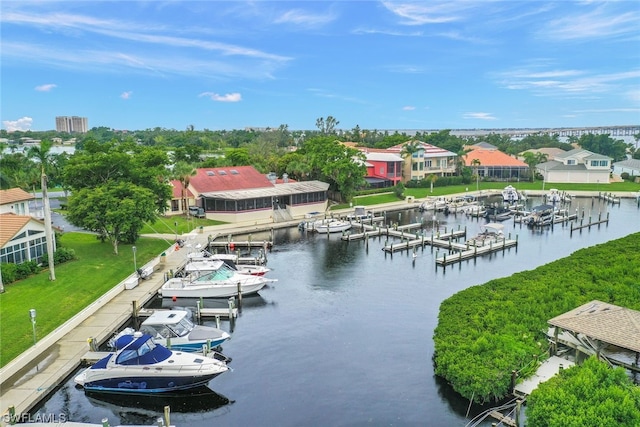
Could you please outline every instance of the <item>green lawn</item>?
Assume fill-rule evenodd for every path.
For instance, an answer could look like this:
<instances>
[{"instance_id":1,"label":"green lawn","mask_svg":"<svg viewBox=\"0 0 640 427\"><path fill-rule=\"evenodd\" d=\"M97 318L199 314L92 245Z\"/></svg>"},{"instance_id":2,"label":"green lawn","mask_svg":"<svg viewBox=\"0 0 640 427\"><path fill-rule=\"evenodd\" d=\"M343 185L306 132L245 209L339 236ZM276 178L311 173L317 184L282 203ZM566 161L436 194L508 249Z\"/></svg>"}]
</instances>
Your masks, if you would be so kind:
<instances>
[{"instance_id":1,"label":"green lawn","mask_svg":"<svg viewBox=\"0 0 640 427\"><path fill-rule=\"evenodd\" d=\"M404 192L404 196L413 196L418 199L430 196L445 196L451 194L461 194L467 192L470 194L477 194L478 191L495 190L501 190L509 184L513 186L519 191L533 190L542 191L542 181L534 182L513 182L509 183L501 182L479 182L476 188L476 183L472 183L467 185L460 185L441 187L434 187L433 192L428 188L405 188ZM545 183L545 192L552 188L571 193L573 191L596 191L605 193L614 192L640 192L640 184L625 182L620 183L600 184L567 184ZM358 196L353 199L352 205L362 205L366 206L384 203L390 203L400 201L393 193L393 189L389 188L387 193L362 196ZM336 210L349 208L349 204L338 204L331 207L332 210Z\"/></svg>"},{"instance_id":2,"label":"green lawn","mask_svg":"<svg viewBox=\"0 0 640 427\"><path fill-rule=\"evenodd\" d=\"M37 312L36 336L40 338L45 336L102 295L133 272L133 254L130 245L119 245L120 255L113 255L110 243L100 243L94 235L82 233L64 233L59 245L76 250L77 260L56 266L56 281L50 282L46 271L22 281L6 285L6 292L0 295L0 367L6 364L33 344L32 326L29 319L29 309L34 308ZM201 226L222 224L223 222L194 218L187 220L185 216L159 217L155 223L145 226L140 234L185 234ZM608 192L619 191L640 191L640 185L625 182L606 185L584 184L561 185L547 183L545 188L557 188L562 191L577 191L584 190ZM169 246L166 240L141 238L137 243L137 265L142 266ZM461 186L435 187L432 194L429 188L406 189L405 194L420 198L460 193L475 191L475 185ZM352 205L372 205L399 201L392 192L355 198ZM519 190L542 190L542 182L511 183ZM479 190L503 189L508 184L493 182L479 182ZM334 205L333 209L348 208L348 205Z\"/></svg>"},{"instance_id":3,"label":"green lawn","mask_svg":"<svg viewBox=\"0 0 640 427\"><path fill-rule=\"evenodd\" d=\"M75 250L77 260L58 265L55 269L56 281L49 281L48 270L21 281L5 285L5 292L0 295L0 367L5 365L33 344L33 331L29 316L29 309L36 308L36 335L38 339L44 337L135 271L131 245L119 245L119 254L114 256L111 244L99 242L94 235L83 233L66 233L60 238L59 245ZM168 247L166 242L160 239L142 238L136 242L136 259L138 267L145 264Z\"/></svg>"},{"instance_id":4,"label":"green lawn","mask_svg":"<svg viewBox=\"0 0 640 427\"><path fill-rule=\"evenodd\" d=\"M202 227L225 224L225 222L201 218L197 218L190 216L188 220L185 215L177 215L173 216L159 216L155 223L145 225L139 234L170 234L179 235L188 233L199 227L204 226Z\"/></svg>"}]
</instances>

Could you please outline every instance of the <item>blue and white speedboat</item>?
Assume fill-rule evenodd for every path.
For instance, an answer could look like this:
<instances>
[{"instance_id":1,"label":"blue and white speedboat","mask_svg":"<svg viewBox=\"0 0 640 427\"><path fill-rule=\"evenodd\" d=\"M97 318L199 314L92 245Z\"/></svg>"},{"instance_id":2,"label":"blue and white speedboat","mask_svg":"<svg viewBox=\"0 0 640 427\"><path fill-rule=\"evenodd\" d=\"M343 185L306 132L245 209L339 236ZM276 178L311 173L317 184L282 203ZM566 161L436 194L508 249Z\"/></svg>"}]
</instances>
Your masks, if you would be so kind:
<instances>
[{"instance_id":1,"label":"blue and white speedboat","mask_svg":"<svg viewBox=\"0 0 640 427\"><path fill-rule=\"evenodd\" d=\"M194 324L189 318L190 312L185 310L155 310L148 318L144 320L140 326L139 331L152 336L155 343L169 348L175 351L195 352L202 351L204 345L210 348L218 347L232 336L225 331L214 327ZM136 329L130 328L126 328L115 336L114 340L110 343L112 348L115 347L114 343L120 337L126 335L133 335Z\"/></svg>"},{"instance_id":2,"label":"blue and white speedboat","mask_svg":"<svg viewBox=\"0 0 640 427\"><path fill-rule=\"evenodd\" d=\"M133 335L125 335L116 340L116 350L79 374L74 378L75 382L87 391L111 393L144 394L159 393L190 389L204 385L217 376L229 370L225 361L211 357L192 353L176 352L155 343L150 335L138 332Z\"/></svg>"}]
</instances>

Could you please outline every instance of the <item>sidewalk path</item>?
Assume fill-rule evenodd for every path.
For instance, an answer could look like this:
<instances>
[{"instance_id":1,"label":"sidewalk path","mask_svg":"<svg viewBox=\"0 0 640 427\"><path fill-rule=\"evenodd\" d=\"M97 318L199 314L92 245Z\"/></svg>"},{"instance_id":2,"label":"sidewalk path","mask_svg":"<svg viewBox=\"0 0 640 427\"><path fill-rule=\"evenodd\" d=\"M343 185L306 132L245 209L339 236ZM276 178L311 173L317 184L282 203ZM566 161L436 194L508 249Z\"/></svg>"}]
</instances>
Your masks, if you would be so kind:
<instances>
[{"instance_id":1,"label":"sidewalk path","mask_svg":"<svg viewBox=\"0 0 640 427\"><path fill-rule=\"evenodd\" d=\"M137 286L131 289L126 289L125 285L134 280L133 275L119 283L110 291L67 322L45 337L0 370L0 427L7 425L8 408L13 406L17 415L27 413L78 368L81 357L90 349L87 340L91 337L98 343L102 343L112 336L113 332L128 321L132 315L134 301L140 308L154 297L164 282L164 273L178 268L184 261L184 252L174 250L176 246L172 245L165 251L166 259L162 264L159 256L141 268L153 267L154 274L147 280L141 280ZM279 223L257 224L229 224L205 227L201 233L195 232L180 236L194 247L200 244L205 247L209 234L213 237L231 235L248 234L255 232L296 226L301 219ZM409 209L418 207L422 200L411 200L366 207L376 214ZM342 215L353 212L351 208L338 211L328 211L327 215ZM149 235L173 242L175 235ZM584 197L598 196L598 192L574 192ZM619 194L620 197L637 197L635 193ZM496 190L492 192L483 192L483 196L500 192ZM445 196L452 198L457 195L453 194Z\"/></svg>"}]
</instances>

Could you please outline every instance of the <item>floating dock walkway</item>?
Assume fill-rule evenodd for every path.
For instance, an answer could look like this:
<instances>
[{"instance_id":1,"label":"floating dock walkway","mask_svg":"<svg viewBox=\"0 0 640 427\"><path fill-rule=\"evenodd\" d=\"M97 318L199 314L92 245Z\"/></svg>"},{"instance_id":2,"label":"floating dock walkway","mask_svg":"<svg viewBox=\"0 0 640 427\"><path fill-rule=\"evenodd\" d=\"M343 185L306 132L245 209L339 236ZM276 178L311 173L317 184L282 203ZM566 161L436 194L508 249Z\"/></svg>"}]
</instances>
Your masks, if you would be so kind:
<instances>
[{"instance_id":1,"label":"floating dock walkway","mask_svg":"<svg viewBox=\"0 0 640 427\"><path fill-rule=\"evenodd\" d=\"M499 241L493 242L493 241L488 244L480 246L462 245L465 248L458 250L458 253L444 254L442 257L436 258L436 266L444 266L458 262L471 259L486 254L495 252L517 246L517 240L505 238ZM453 249L459 249L458 245Z\"/></svg>"}]
</instances>

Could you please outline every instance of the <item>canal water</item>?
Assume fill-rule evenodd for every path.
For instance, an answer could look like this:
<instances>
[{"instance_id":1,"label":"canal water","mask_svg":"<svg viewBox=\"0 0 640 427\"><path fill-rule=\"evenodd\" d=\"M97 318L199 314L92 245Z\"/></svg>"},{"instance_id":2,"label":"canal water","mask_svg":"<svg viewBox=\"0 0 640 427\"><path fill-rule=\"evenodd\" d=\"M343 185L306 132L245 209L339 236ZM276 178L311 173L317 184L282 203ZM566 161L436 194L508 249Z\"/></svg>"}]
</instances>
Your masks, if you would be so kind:
<instances>
[{"instance_id":1,"label":"canal water","mask_svg":"<svg viewBox=\"0 0 640 427\"><path fill-rule=\"evenodd\" d=\"M433 373L433 338L440 302L462 289L539 266L566 256L577 250L640 231L640 211L635 200L624 199L618 206L588 199L575 199L569 210L585 216L584 223L610 215L609 223L570 233L569 227L560 225L533 230L509 220L503 222L506 233L518 238L518 247L443 268L435 266L436 249L418 249L415 260L409 252L386 254L382 249L387 237L371 238L367 241L342 241L339 235L318 235L292 228L274 231L274 250L268 254L269 277L279 279L256 296L244 299L241 312L233 328L231 340L224 344L223 352L233 359L230 371L212 380L208 387L192 394L150 398L89 396L75 386L71 377L38 408L38 414L64 414L69 421L100 423L106 417L111 424L155 424L165 404L171 407L171 423L177 426L464 426L470 418L485 408L471 406ZM402 224L420 222L428 236L433 229L467 228L468 237L475 235L486 220L457 215L422 213L413 210L387 214L387 221ZM154 300L155 307L192 303ZM270 239L270 233L251 235L254 240ZM527 200L527 208L541 203L540 198ZM231 325L223 320L221 328L231 330Z\"/></svg>"}]
</instances>

